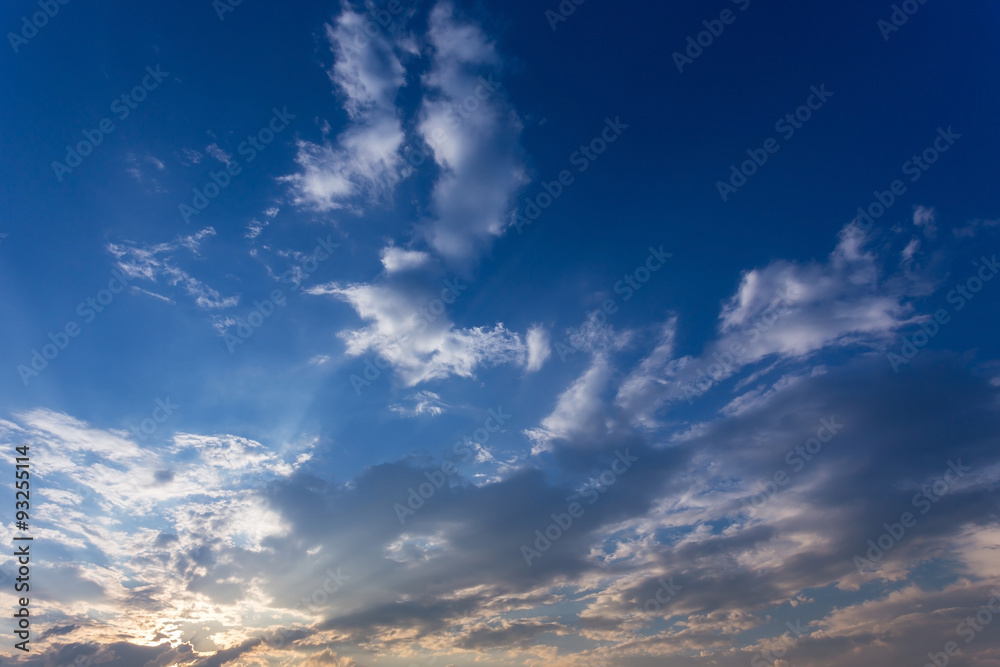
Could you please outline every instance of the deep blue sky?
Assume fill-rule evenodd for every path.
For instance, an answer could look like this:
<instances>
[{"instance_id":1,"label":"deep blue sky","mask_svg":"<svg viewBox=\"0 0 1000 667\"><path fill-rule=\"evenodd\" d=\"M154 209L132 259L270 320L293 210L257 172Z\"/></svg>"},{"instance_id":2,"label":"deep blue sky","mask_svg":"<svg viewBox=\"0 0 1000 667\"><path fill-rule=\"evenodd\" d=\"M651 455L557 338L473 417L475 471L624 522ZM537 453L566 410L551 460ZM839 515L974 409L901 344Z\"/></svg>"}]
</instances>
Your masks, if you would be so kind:
<instances>
[{"instance_id":1,"label":"deep blue sky","mask_svg":"<svg viewBox=\"0 0 1000 667\"><path fill-rule=\"evenodd\" d=\"M55 583L94 580L97 565L175 600L157 613L180 624L172 630L141 618L127 628L127 644L235 652L272 660L243 642L279 625L311 628L290 664L400 664L409 650L444 654L447 664L558 664L576 652L616 646L618 664L727 664L748 661L783 630L763 621L811 598L813 629L845 642L872 605L888 616L897 596L930 609L961 606L1000 571L982 552L997 535L995 502L981 496L996 480L995 455L985 453L997 415L997 284L989 283L959 310L949 297L996 249L1000 8L986 1L954 4L930 0L885 40L877 21L891 19L892 3L584 3L553 30L545 13L558 3L406 3L361 51L343 46L365 6L317 1L293 7L245 1L220 19L211 1L102 7L70 1L25 43L0 47L3 126L0 272L1 421L7 440L39 443L38 488L54 488L39 511L52 558L36 629L76 626L64 636L36 640L39 653L113 641L103 625L135 603L106 581L87 610ZM850 558L869 537L851 517L897 519L909 496L961 454L981 453L976 476L937 524L876 576L854 574ZM614 486L575 535L530 567L517 549L626 445L646 458L629 491ZM795 494L771 514L734 518L734 510L834 408L855 419L826 468L807 468ZM413 530L401 528L392 506L501 406L512 418L466 461ZM683 570L691 598L640 627L621 619L662 575ZM350 593L306 617L281 612L322 582L329 558L354 571ZM781 148L725 202L716 184L773 136ZM112 551L75 533L69 508L81 504L129 545ZM889 357L941 307L952 317L897 374ZM856 212L899 178L907 189L864 235L852 234ZM51 166L108 117L115 127L79 166L59 179ZM230 162L240 172L203 211L186 221L178 209ZM508 225L564 169L575 179L530 227ZM736 17L681 73L672 57L726 9ZM914 183L902 168L947 129L961 137ZM834 94L788 139L774 125L821 86ZM277 288L287 301L244 342L228 349L250 311ZM616 286L660 247L671 256L627 302ZM111 103L143 82L148 66L169 73L125 119ZM733 340L747 345L729 372L691 395L698 377ZM129 286L89 323L77 307L107 287L115 271L128 277ZM250 163L239 146L285 110L295 116ZM628 126L582 173L577 150L600 136L608 118ZM31 357L71 321L81 332L34 376ZM502 83L454 128L445 110L474 96L480 75ZM797 643L798 664L825 665L847 659L819 639ZM157 561L175 578L151 578L145 531L179 538ZM864 655L885 664L916 663L924 653L899 640ZM39 5L19 0L0 9L3 32L17 32ZM167 398L180 406L146 438L128 432ZM206 503L224 520L196 535L182 513ZM456 280L466 288L427 323L417 313ZM280 280L318 246L338 246L294 283ZM949 624L921 619L904 631L945 641ZM721 566L739 594L704 587L698 577ZM784 293L791 301L758 338L739 333L771 313ZM820 506L838 539L831 546L808 531ZM269 577L259 569L280 556L303 578ZM401 171L411 148L428 156L416 170ZM470 573L492 568L477 599ZM215 614L211 641L191 625ZM239 515L266 529L254 537L239 527ZM365 366L377 360L385 369L363 385ZM615 304L604 323L592 316L610 298ZM506 596L511 608L490 608L485 598ZM417 609L394 615L393 605L417 600ZM441 126L447 139L435 147L429 130Z\"/></svg>"}]
</instances>

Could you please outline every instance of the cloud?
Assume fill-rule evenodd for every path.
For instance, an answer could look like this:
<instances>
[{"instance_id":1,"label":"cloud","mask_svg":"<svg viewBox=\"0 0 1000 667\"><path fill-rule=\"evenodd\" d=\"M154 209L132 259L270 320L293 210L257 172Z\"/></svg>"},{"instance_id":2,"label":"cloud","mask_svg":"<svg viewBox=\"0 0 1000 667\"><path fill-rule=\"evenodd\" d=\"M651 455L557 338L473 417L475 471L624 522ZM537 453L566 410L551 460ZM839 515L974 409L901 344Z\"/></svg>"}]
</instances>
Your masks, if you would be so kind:
<instances>
[{"instance_id":1,"label":"cloud","mask_svg":"<svg viewBox=\"0 0 1000 667\"><path fill-rule=\"evenodd\" d=\"M86 495L67 493L46 495L53 504L67 509L60 515L69 520L84 499L84 506L97 502L102 512L115 516L127 507L136 517L150 512L159 504L195 496L224 497L241 483L251 479L274 478L290 475L298 463L285 461L256 442L233 436L200 436L182 433L174 436L172 445L155 455L139 446L134 439L139 432L112 432L94 428L65 414L40 409L18 415L29 436L38 443L37 458L51 474L63 476L75 486L87 489Z\"/></svg>"},{"instance_id":2,"label":"cloud","mask_svg":"<svg viewBox=\"0 0 1000 667\"><path fill-rule=\"evenodd\" d=\"M903 268L887 276L868 246L872 238L853 232L848 225L840 234L837 245L825 262L799 263L777 259L765 267L744 272L735 294L722 304L717 337L700 356L673 357L676 321L664 329L659 346L630 375L619 394L619 405L649 425L655 411L664 405L698 397L751 364L766 361L800 361L822 350L839 348L878 349L887 345L901 328L914 322L912 298L932 290L932 278Z\"/></svg>"},{"instance_id":3,"label":"cloud","mask_svg":"<svg viewBox=\"0 0 1000 667\"><path fill-rule=\"evenodd\" d=\"M52 623L66 643L52 654L79 653L81 637L95 637L118 657L138 655L127 645L167 627L172 644L143 648L142 664L222 664L237 657L344 660L340 646L405 657L416 645L456 663L476 660L504 664L532 659L565 666L604 645L621 665L696 664L744 665L765 648L788 647L787 661L812 667L845 664L858 656L878 664L900 664L910 649L924 655L955 639L955 626L987 603L1000 572L995 557L1000 541L995 488L999 480L997 389L948 359L924 357L914 363L920 382L895 375L877 359L857 359L822 375L805 375L799 384L741 412L709 422L687 439L672 441L631 429L613 401L621 376L606 356L596 355L590 367L565 390L541 425L550 439L547 454L556 467L547 473L528 462L506 469L488 484L473 484L470 470L456 473L401 527L391 507L435 469L416 459L369 466L346 484L316 477L301 468L257 486L197 483L195 494L157 503L137 524L131 505L114 511L115 526L70 497L40 506L40 527L83 536L108 553L108 567L73 570L91 586L46 599L63 612ZM64 456L112 456L134 476L165 465L116 436L69 417L39 412L19 417L4 433ZM220 474L244 475L278 461L259 443L235 436L179 435L162 455L178 463L193 455ZM852 559L906 510L918 515L917 524L879 559L877 570L859 574ZM585 510L529 568L519 551L575 499ZM941 477L951 459L971 468L925 515L913 506L912 496ZM824 418L842 426L800 466L786 455L815 435ZM52 468L44 458L37 464L53 474L76 474L86 485L58 483L89 497L103 482L86 478L81 464ZM985 660L1000 647L995 633L984 632L963 649L969 659ZM793 644L779 638L787 629L767 617L798 615L808 633ZM744 500L762 492L778 469L789 479L752 511L741 515ZM904 581L933 563L945 582L932 589ZM198 657L186 650L196 628L220 623ZM666 604L648 606L667 577L682 587ZM295 627L280 652L253 638ZM635 459L630 469L612 468L617 448ZM348 578L331 593L313 595L340 574ZM88 610L97 607L109 624L96 626ZM609 486L601 471L617 469L621 480ZM204 616L190 622L184 615L211 603ZM571 649L561 644L571 627L578 639ZM47 543L70 546L70 539L53 535ZM139 587L119 585L126 573Z\"/></svg>"},{"instance_id":4,"label":"cloud","mask_svg":"<svg viewBox=\"0 0 1000 667\"><path fill-rule=\"evenodd\" d=\"M526 336L526 343L528 350L528 356L526 368L530 373L539 370L544 364L551 354L551 350L548 331L539 326L534 326L529 329Z\"/></svg>"},{"instance_id":5,"label":"cloud","mask_svg":"<svg viewBox=\"0 0 1000 667\"><path fill-rule=\"evenodd\" d=\"M248 223L244 237L249 240L254 240L261 234L263 230L269 223L269 221L262 222L258 220L254 219Z\"/></svg>"},{"instance_id":6,"label":"cloud","mask_svg":"<svg viewBox=\"0 0 1000 667\"><path fill-rule=\"evenodd\" d=\"M429 254L423 251L409 250L393 246L388 246L381 251L381 261L387 273L394 273L414 270L426 267L430 264L431 258Z\"/></svg>"},{"instance_id":7,"label":"cloud","mask_svg":"<svg viewBox=\"0 0 1000 667\"><path fill-rule=\"evenodd\" d=\"M601 354L593 362L589 369L558 397L555 407L551 414L542 420L539 428L529 429L527 433L536 443L535 453L544 450L549 442L554 439L571 440L584 436L588 441L600 440L607 435L607 413L605 407L604 394L607 390L612 368L607 359Z\"/></svg>"},{"instance_id":8,"label":"cloud","mask_svg":"<svg viewBox=\"0 0 1000 667\"><path fill-rule=\"evenodd\" d=\"M175 301L165 296L133 285L129 289L130 294L143 294L145 295L172 305L176 303Z\"/></svg>"},{"instance_id":9,"label":"cloud","mask_svg":"<svg viewBox=\"0 0 1000 667\"><path fill-rule=\"evenodd\" d=\"M54 448L68 453L90 452L110 461L121 462L138 459L142 456L142 451L137 445L126 438L114 435L102 430L90 428L87 424L68 415L42 409L38 409L19 415L19 420L27 427L51 444L59 443Z\"/></svg>"},{"instance_id":10,"label":"cloud","mask_svg":"<svg viewBox=\"0 0 1000 667\"><path fill-rule=\"evenodd\" d=\"M199 164L203 158L203 154L196 150L185 148L181 149L182 156L181 160L187 167L191 164Z\"/></svg>"},{"instance_id":11,"label":"cloud","mask_svg":"<svg viewBox=\"0 0 1000 667\"><path fill-rule=\"evenodd\" d=\"M424 238L437 253L453 264L466 265L495 237L501 235L505 227L504 216L511 198L527 181L519 141L523 125L507 101L501 85L492 75L503 65L494 45L476 24L459 19L451 3L441 2L432 10L429 20L428 39L433 49L431 68L422 78L426 91L420 112L418 130L425 143L430 147L440 172L432 191L433 217L421 225Z\"/></svg>"},{"instance_id":12,"label":"cloud","mask_svg":"<svg viewBox=\"0 0 1000 667\"><path fill-rule=\"evenodd\" d=\"M399 181L400 151L404 136L395 100L405 81L405 70L387 33L379 31L362 50L355 46L355 37L363 32L367 18L346 6L335 23L326 26L326 36L336 60L328 76L343 96L343 105L351 120L334 143L326 141L320 144L301 140L297 143L299 172L282 179L291 184L295 205L321 211L328 211L347 207L362 196L375 201L388 199Z\"/></svg>"},{"instance_id":13,"label":"cloud","mask_svg":"<svg viewBox=\"0 0 1000 667\"><path fill-rule=\"evenodd\" d=\"M73 664L214 667L230 664L352 667L360 662L409 662L428 652L444 664L577 665L602 652L610 665L744 666L766 651L782 652L774 667L915 663L957 638L960 624L998 594L1000 554L1000 386L957 355L928 350L897 376L881 355L904 327L917 322L914 299L934 289L935 211L920 207L893 240L843 231L829 255L817 261L774 260L732 276L731 289L712 298L717 325L707 341L692 342L684 313L667 312L642 329L616 329L592 313L565 338L587 363L550 393L540 393L567 368L540 373L552 352L551 332L540 323L518 333L499 322L476 326L462 312L480 312L481 302L449 308L465 288L435 282L440 264L470 266L503 231L506 204L524 181L520 121L493 76L505 65L486 32L444 2L430 11L416 117L407 119L397 107L415 38L387 29L360 52L351 45L368 17L346 7L325 33L335 58L329 74L350 121L333 139L297 144L297 173L286 177L296 206L325 212L390 197L403 178L401 150L409 127L433 153L430 198L410 240L379 240L382 271L374 282L331 282L305 290L349 305L361 322L338 333L349 356L371 355L389 363L404 386L480 375L485 368L509 363L536 375L502 378L493 395L510 396L518 422L497 407L484 414L446 404L450 388L401 392L381 421L316 437L303 446L240 433L159 431L151 443L127 425L102 426L50 409L25 410L0 425L6 445L31 444L34 488L32 527L52 557L39 584L46 611L34 620L46 651L23 658L25 665ZM200 307L222 309L236 304L181 268L216 234L211 228L161 244L110 244L118 268L133 279L182 288ZM993 626L962 647L962 660L985 667L1000 660L1000 637ZM333 355L313 351L294 368L322 381ZM316 392L317 405L348 422L363 422L329 391ZM721 398L703 411L683 406L718 387ZM365 468L349 457L373 441L381 446ZM246 227L252 241L278 211L274 207ZM916 516L902 536L890 528L906 511ZM786 636L785 618L802 620L803 637ZM975 221L954 235L974 236L993 223ZM668 579L681 585L666 601L658 597ZM868 555L887 530L893 545ZM0 564L8 573L14 561L6 548ZM284 630L281 647L262 639ZM402 446L422 448L419 454L399 457ZM294 413L293 428L313 421Z\"/></svg>"},{"instance_id":14,"label":"cloud","mask_svg":"<svg viewBox=\"0 0 1000 667\"><path fill-rule=\"evenodd\" d=\"M38 477L43 491L34 504L32 531L61 557L49 570L47 599L53 611L38 629L42 636L63 638L70 653L108 657L108 664L146 664L151 654L134 663L135 651L126 644L115 644L113 653L90 643L95 637L136 640L166 631L179 640L176 623L200 616L190 611L210 599L217 612L230 615L251 586L239 575L244 564L267 553L267 543L285 534L279 517L267 504L257 489L272 481L294 473L310 456L300 448L286 451L289 461L252 440L231 435L211 436L177 433L171 445L154 449L143 447L124 432L101 429L65 414L37 409L16 416L20 424L6 430L31 449L33 462L46 470ZM103 555L97 564L91 558L94 549ZM65 655L58 646L44 655ZM186 654L181 665L195 658ZM112 659L133 655L120 663Z\"/></svg>"},{"instance_id":15,"label":"cloud","mask_svg":"<svg viewBox=\"0 0 1000 667\"><path fill-rule=\"evenodd\" d=\"M294 204L320 211L328 211L346 207L352 200L366 194L373 201L388 199L399 180L397 169L400 162L398 150L404 138L397 119L385 117L371 120L367 125L348 129L340 136L338 147L327 144L321 145L299 140L296 161L301 169L300 173L284 178L292 185Z\"/></svg>"},{"instance_id":16,"label":"cloud","mask_svg":"<svg viewBox=\"0 0 1000 667\"><path fill-rule=\"evenodd\" d=\"M900 576L934 557L944 562L981 561L997 541L989 538L970 550L949 548L959 535L971 535L969 524L990 525L996 503L987 500L998 473L996 453L987 455L998 414L987 383L938 366L923 369L935 380L915 386L869 360L824 376L809 376L796 388L741 414L709 426L704 433L670 450L656 451L632 435L630 451L639 459L623 484L611 485L585 513L530 569L515 557L519 545L534 538L533 529L546 526L588 478L596 479L608 447L626 436L579 419L614 410L600 395L611 395L609 367L597 363L564 394L547 425L565 484L557 484L522 468L487 486L445 486L405 526L410 541L442 544L434 553L399 561L409 572L400 592L407 603L374 603L368 612L333 617L323 627L355 639L374 634L393 644L388 628L405 637L407 628L456 648L488 651L493 638L504 635L506 624L492 619L484 599L499 588L514 597L566 591L566 581L576 582L572 597L584 606L580 623L585 637L612 629L622 649L619 664L645 664L637 657L647 652L680 660L687 651L701 651L727 664L726 652L734 650L734 636L763 625L765 611L793 602L812 618L823 610L801 592L838 585L849 587L857 576L851 556L866 548L865 540L911 502L912 490L941 474L949 456L982 460L984 465L921 521L920 528L888 553L882 575ZM750 519L738 518L742 498L758 492L757 482L771 478L776 468L794 472L784 455L815 434L820 422L833 414L843 426L834 440ZM657 616L641 609L669 575L684 587L662 614L682 620L675 628L654 629L649 625ZM388 481L389 467L364 475L351 493L403 495L410 482ZM914 420L914 405L937 400L931 387L939 381L963 388L933 413ZM940 415L971 410L969 427L953 433L947 455L938 447L946 427ZM594 432L596 448L569 463L558 453ZM434 593L435 586L411 587L413 581L437 572L448 572L448 586ZM735 639L744 665L759 647L756 638ZM539 626L559 634L536 614L524 614L526 637ZM466 569L491 572L491 578L466 584ZM899 468L900 446L910 452L907 464ZM858 638L870 650L878 650L874 638ZM830 647L842 662L844 648ZM489 526L471 534L474 525Z\"/></svg>"},{"instance_id":17,"label":"cloud","mask_svg":"<svg viewBox=\"0 0 1000 667\"><path fill-rule=\"evenodd\" d=\"M221 148L215 142L206 147L205 152L218 161L228 165L233 157Z\"/></svg>"},{"instance_id":18,"label":"cloud","mask_svg":"<svg viewBox=\"0 0 1000 667\"><path fill-rule=\"evenodd\" d=\"M506 229L505 214L512 195L527 182L520 141L522 125L495 76L504 64L494 45L478 25L458 17L452 4L442 1L431 10L426 38L431 50L429 68L420 78L422 100L415 119L416 134L408 146L397 98L407 80L402 58L416 52L411 39L394 24L365 39L369 45L359 49L355 44L368 18L347 7L325 32L336 60L328 75L341 95L350 120L334 141L299 141L296 159L299 171L282 179L290 184L295 205L319 211L346 209L360 212L363 202L387 202L402 179L412 174L426 146L437 169L432 188L429 213L417 226L417 235L449 264L467 269L487 246ZM426 262L421 251L388 250L383 257L387 271L408 270Z\"/></svg>"},{"instance_id":19,"label":"cloud","mask_svg":"<svg viewBox=\"0 0 1000 667\"><path fill-rule=\"evenodd\" d=\"M208 309L223 309L238 305L239 296L224 297L217 291L179 267L176 263L176 256L182 248L197 258L204 240L216 235L214 228L208 227L194 234L178 236L174 241L156 244L140 244L131 242L109 243L106 249L116 258L116 267L127 277L141 279L156 283L162 280L169 286L182 286L185 293L194 298L197 306ZM151 294L158 298L164 299L163 295Z\"/></svg>"},{"instance_id":20,"label":"cloud","mask_svg":"<svg viewBox=\"0 0 1000 667\"><path fill-rule=\"evenodd\" d=\"M437 170L431 195L430 215L418 224L418 234L436 255L465 269L504 227L504 211L512 194L525 180L519 145L521 124L492 75L503 65L494 45L477 24L458 18L451 3L440 3L431 10L427 32L431 52L429 69L420 77L422 97L416 120L418 139L430 148ZM472 378L477 368L512 362L537 371L550 353L544 332L539 329L527 333L527 341L501 324L458 328L439 310L427 314L426 308L444 306L435 302L435 291L423 284L436 268L430 252L389 244L379 254L386 272L379 283L330 284L309 290L314 294L329 294L350 304L369 326L340 333L352 357L372 352L393 365L407 386L454 375ZM322 211L355 206L363 193L378 199L391 193L401 176L400 148L405 138L396 99L406 80L401 54L413 53L412 44L392 28L377 32L366 49L356 49L354 39L367 19L347 7L326 32L336 59L329 76L341 93L351 122L334 143L316 144L300 142L297 160L302 171L286 179L293 184L295 203ZM405 273L409 283L397 279Z\"/></svg>"},{"instance_id":21,"label":"cloud","mask_svg":"<svg viewBox=\"0 0 1000 667\"><path fill-rule=\"evenodd\" d=\"M414 417L426 414L432 416L438 416L442 414L448 406L441 402L440 396L431 391L420 391L408 397L407 401L412 405L408 406L403 404L395 404L390 406L390 410L404 417Z\"/></svg>"},{"instance_id":22,"label":"cloud","mask_svg":"<svg viewBox=\"0 0 1000 667\"><path fill-rule=\"evenodd\" d=\"M256 220L252 220L246 227L247 230L244 236L249 240L256 239L264 229L265 225Z\"/></svg>"},{"instance_id":23,"label":"cloud","mask_svg":"<svg viewBox=\"0 0 1000 667\"><path fill-rule=\"evenodd\" d=\"M141 160L136 154L129 152L125 158L128 166L125 171L138 182L144 184L148 182L154 192L161 193L165 191L156 178L148 175L148 169L144 170L143 163L149 164L157 171L164 171L167 167L162 161L151 155L143 156Z\"/></svg>"},{"instance_id":24,"label":"cloud","mask_svg":"<svg viewBox=\"0 0 1000 667\"><path fill-rule=\"evenodd\" d=\"M354 667L358 664L353 660L346 657L340 657L328 648L311 655L305 661L300 663L300 667Z\"/></svg>"},{"instance_id":25,"label":"cloud","mask_svg":"<svg viewBox=\"0 0 1000 667\"><path fill-rule=\"evenodd\" d=\"M953 229L953 233L956 238L975 238L981 230L1000 226L1000 219L988 220L975 219L971 221L963 227Z\"/></svg>"},{"instance_id":26,"label":"cloud","mask_svg":"<svg viewBox=\"0 0 1000 667\"><path fill-rule=\"evenodd\" d=\"M389 362L399 374L404 384L411 387L421 383L454 375L471 379L478 367L510 363L523 365L527 357L526 347L519 334L509 331L501 322L490 329L483 327L457 328L440 310L435 313L429 309L433 303L444 306L433 291L419 289L416 285L388 284L357 284L341 285L334 283L310 288L305 292L315 295L330 295L351 305L362 319L371 323L362 329L342 331L339 335L345 341L347 355L356 356L372 353Z\"/></svg>"}]
</instances>

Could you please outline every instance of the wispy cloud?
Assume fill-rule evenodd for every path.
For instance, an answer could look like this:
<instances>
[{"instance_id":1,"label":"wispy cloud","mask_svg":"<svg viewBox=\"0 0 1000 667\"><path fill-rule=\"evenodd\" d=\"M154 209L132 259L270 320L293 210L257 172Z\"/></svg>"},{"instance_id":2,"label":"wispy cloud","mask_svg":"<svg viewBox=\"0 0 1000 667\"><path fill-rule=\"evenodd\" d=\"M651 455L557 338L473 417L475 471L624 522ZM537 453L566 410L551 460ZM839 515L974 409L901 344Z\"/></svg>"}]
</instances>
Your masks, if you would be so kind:
<instances>
[{"instance_id":1,"label":"wispy cloud","mask_svg":"<svg viewBox=\"0 0 1000 667\"><path fill-rule=\"evenodd\" d=\"M321 143L300 140L297 145L299 171L282 179L291 185L294 203L323 212L347 207L361 198L377 201L389 198L399 180L400 148L405 139L395 99L405 83L405 71L390 35L382 30L370 38L366 48L360 49L354 45L355 37L363 32L367 17L346 6L335 22L326 26L326 36L335 59L329 77L343 97L343 105L352 120L333 142L325 140Z\"/></svg>"},{"instance_id":2,"label":"wispy cloud","mask_svg":"<svg viewBox=\"0 0 1000 667\"><path fill-rule=\"evenodd\" d=\"M197 258L204 240L216 235L214 228L208 227L194 234L177 237L174 241L155 244L143 244L128 242L107 244L107 250L115 257L117 268L127 276L141 279L156 283L163 281L166 285L182 287L187 294L195 299L196 306L208 309L220 309L232 307L239 303L239 296L224 297L217 291L191 275L177 265L177 255L183 249Z\"/></svg>"}]
</instances>

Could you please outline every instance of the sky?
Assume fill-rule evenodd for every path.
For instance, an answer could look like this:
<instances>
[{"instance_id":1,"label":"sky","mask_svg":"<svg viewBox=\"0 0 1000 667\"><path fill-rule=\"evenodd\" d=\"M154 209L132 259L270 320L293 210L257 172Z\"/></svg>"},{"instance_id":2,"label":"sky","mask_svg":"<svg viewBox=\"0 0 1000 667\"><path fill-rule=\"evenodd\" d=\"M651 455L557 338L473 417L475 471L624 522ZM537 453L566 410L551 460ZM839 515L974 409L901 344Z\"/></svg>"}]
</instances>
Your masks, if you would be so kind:
<instances>
[{"instance_id":1,"label":"sky","mask_svg":"<svg viewBox=\"0 0 1000 667\"><path fill-rule=\"evenodd\" d=\"M0 144L0 434L4 449L1 661L30 667L703 666L823 667L850 664L1000 667L1000 501L1000 419L998 123L1000 6L985 0L813 3L730 0L638 3L466 0L312 0L294 5L228 0L98 6L75 0L12 0L1 7Z\"/></svg>"}]
</instances>

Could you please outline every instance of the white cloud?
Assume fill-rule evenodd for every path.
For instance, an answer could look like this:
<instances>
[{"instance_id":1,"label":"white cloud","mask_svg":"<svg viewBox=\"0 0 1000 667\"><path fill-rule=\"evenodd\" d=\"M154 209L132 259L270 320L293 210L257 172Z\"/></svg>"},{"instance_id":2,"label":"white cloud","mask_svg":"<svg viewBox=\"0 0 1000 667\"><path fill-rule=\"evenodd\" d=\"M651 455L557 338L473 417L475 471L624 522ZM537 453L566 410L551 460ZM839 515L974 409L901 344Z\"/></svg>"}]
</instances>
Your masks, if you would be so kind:
<instances>
[{"instance_id":1,"label":"white cloud","mask_svg":"<svg viewBox=\"0 0 1000 667\"><path fill-rule=\"evenodd\" d=\"M407 402L411 405L406 405L402 403L391 405L390 410L404 417L414 417L422 415L438 416L444 413L446 405L441 402L440 396L433 392L427 391L420 391L408 397Z\"/></svg>"},{"instance_id":2,"label":"white cloud","mask_svg":"<svg viewBox=\"0 0 1000 667\"><path fill-rule=\"evenodd\" d=\"M529 329L526 336L526 342L528 350L528 356L526 370L532 372L539 370L544 364L551 354L551 349L549 341L549 334L547 330L540 326L534 326Z\"/></svg>"},{"instance_id":3,"label":"white cloud","mask_svg":"<svg viewBox=\"0 0 1000 667\"><path fill-rule=\"evenodd\" d=\"M206 147L205 152L218 161L228 165L232 161L232 156L221 148L214 142Z\"/></svg>"},{"instance_id":4,"label":"white cloud","mask_svg":"<svg viewBox=\"0 0 1000 667\"><path fill-rule=\"evenodd\" d=\"M459 329L444 315L432 315L426 306L437 298L434 292L422 292L391 285L351 284L347 285L330 284L311 288L306 292L316 295L330 295L350 304L369 325L361 329L344 331L339 336L345 341L348 355L355 356L373 353L386 360L397 370L406 386L454 375L471 379L478 367L507 363L524 364L527 357L527 349L520 336L506 329L502 323L488 329L481 327Z\"/></svg>"},{"instance_id":5,"label":"white cloud","mask_svg":"<svg viewBox=\"0 0 1000 667\"><path fill-rule=\"evenodd\" d=\"M632 332L626 331L620 333L615 331L614 327L607 323L605 314L599 309L588 313L582 325L577 329L569 328L567 337L569 344L573 349L587 351L593 353L606 353L623 349L632 340Z\"/></svg>"},{"instance_id":6,"label":"white cloud","mask_svg":"<svg viewBox=\"0 0 1000 667\"><path fill-rule=\"evenodd\" d=\"M133 285L129 289L130 294L143 294L150 297L173 305L175 301L165 296Z\"/></svg>"},{"instance_id":7,"label":"white cloud","mask_svg":"<svg viewBox=\"0 0 1000 667\"><path fill-rule=\"evenodd\" d=\"M701 357L673 358L673 333L669 327L660 346L629 375L619 394L619 404L632 412L638 421L651 425L653 412L663 403L693 398L747 366L767 359L800 360L822 349L852 345L877 348L886 344L901 327L911 322L913 309L907 298L927 290L926 280L910 275L908 282L883 275L874 255L866 248L869 238L847 227L842 231L837 245L825 263L798 263L781 260L743 273L736 293L722 305L718 338L707 346Z\"/></svg>"},{"instance_id":8,"label":"white cloud","mask_svg":"<svg viewBox=\"0 0 1000 667\"><path fill-rule=\"evenodd\" d=\"M662 325L657 343L652 352L645 357L623 382L618 391L617 402L621 405L626 406L637 422L649 428L655 425L651 414L661 400L661 394L665 387L671 384L683 366L687 363L687 359L675 359L677 319L675 315Z\"/></svg>"},{"instance_id":9,"label":"white cloud","mask_svg":"<svg viewBox=\"0 0 1000 667\"><path fill-rule=\"evenodd\" d=\"M339 136L335 144L299 141L296 161L301 171L282 179L292 185L294 202L299 206L325 211L348 207L355 198L365 195L374 200L389 198L400 178L399 169L401 162L399 150L404 138L395 99L405 80L405 71L387 34L380 32L362 50L354 46L354 37L362 31L368 18L346 8L333 25L327 25L326 35L336 60L328 75L344 96L344 107L351 119L351 124Z\"/></svg>"},{"instance_id":10,"label":"white cloud","mask_svg":"<svg viewBox=\"0 0 1000 667\"><path fill-rule=\"evenodd\" d=\"M63 452L91 452L107 460L121 463L142 457L142 450L134 443L128 439L99 429L92 428L87 424L68 415L43 409L37 409L18 416L20 420L38 436L44 438L52 450Z\"/></svg>"},{"instance_id":11,"label":"white cloud","mask_svg":"<svg viewBox=\"0 0 1000 667\"><path fill-rule=\"evenodd\" d=\"M608 430L609 425L606 415L604 395L612 375L612 367L604 355L597 355L588 370L558 397L554 411L541 421L540 427L524 431L536 443L532 453L538 453L547 450L551 439L569 440L582 437L588 441L599 440Z\"/></svg>"},{"instance_id":12,"label":"white cloud","mask_svg":"<svg viewBox=\"0 0 1000 667\"><path fill-rule=\"evenodd\" d=\"M351 127L340 136L338 146L299 141L296 161L301 169L300 173L284 178L294 187L293 201L298 205L321 211L328 211L346 207L352 199L366 194L375 201L389 197L399 180L398 168L400 164L399 149L404 137L397 118L382 117L362 126Z\"/></svg>"},{"instance_id":13,"label":"white cloud","mask_svg":"<svg viewBox=\"0 0 1000 667\"><path fill-rule=\"evenodd\" d=\"M492 81L492 73L501 63L494 46L477 25L457 20L452 4L444 2L431 11L428 38L434 51L431 69L422 79L428 90L421 109L418 130L432 152L441 174L433 188L433 218L424 224L423 233L432 248L452 263L467 263L505 228L505 214L512 196L527 180L520 156L519 140L522 128L520 120L508 104L498 82Z\"/></svg>"},{"instance_id":14,"label":"white cloud","mask_svg":"<svg viewBox=\"0 0 1000 667\"><path fill-rule=\"evenodd\" d=\"M269 223L269 221L262 222L255 219L252 219L246 228L247 230L244 237L249 240L254 240L261 234L263 230Z\"/></svg>"},{"instance_id":15,"label":"white cloud","mask_svg":"<svg viewBox=\"0 0 1000 667\"><path fill-rule=\"evenodd\" d=\"M302 460L286 461L256 441L231 435L207 436L183 433L174 436L172 444L159 450L140 447L128 432L99 429L68 415L44 409L37 409L17 416L24 426L24 433L36 444L32 454L37 464L45 469L49 486L65 489L46 494L55 505L85 509L77 498L95 499L109 526L124 521L123 511L132 517L150 514L158 505L196 496L222 498L246 488L248 479L275 479L290 475ZM51 509L42 516L60 517L60 510ZM52 475L67 482L53 484Z\"/></svg>"},{"instance_id":16,"label":"white cloud","mask_svg":"<svg viewBox=\"0 0 1000 667\"><path fill-rule=\"evenodd\" d=\"M128 242L107 244L107 249L116 259L117 268L128 277L144 279L156 283L161 279L171 286L181 286L189 296L194 297L196 304L202 308L211 309L229 308L238 304L239 296L222 297L220 293L177 266L175 262L175 255L182 247L198 257L202 241L217 234L213 228L209 227L191 235L180 236L171 242L155 244L139 244ZM149 293L157 298L167 299L161 295Z\"/></svg>"},{"instance_id":17,"label":"white cloud","mask_svg":"<svg viewBox=\"0 0 1000 667\"><path fill-rule=\"evenodd\" d=\"M393 273L418 269L423 268L429 265L431 261L430 255L423 251L409 250L393 246L388 246L381 251L381 260L383 265L388 273Z\"/></svg>"}]
</instances>

